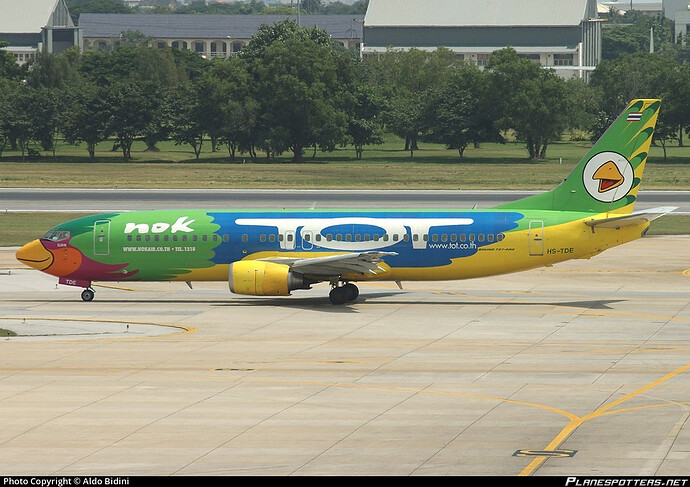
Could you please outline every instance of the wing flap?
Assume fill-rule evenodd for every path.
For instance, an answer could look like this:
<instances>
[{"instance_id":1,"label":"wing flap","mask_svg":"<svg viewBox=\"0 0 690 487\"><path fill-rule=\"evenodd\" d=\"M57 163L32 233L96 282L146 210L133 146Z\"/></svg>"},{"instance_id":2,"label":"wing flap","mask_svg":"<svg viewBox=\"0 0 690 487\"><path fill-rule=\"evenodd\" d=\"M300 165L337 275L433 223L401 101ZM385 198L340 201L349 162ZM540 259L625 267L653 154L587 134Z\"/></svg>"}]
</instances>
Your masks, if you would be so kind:
<instances>
[{"instance_id":1,"label":"wing flap","mask_svg":"<svg viewBox=\"0 0 690 487\"><path fill-rule=\"evenodd\" d=\"M398 254L394 252L359 252L334 255L324 257L302 258L279 257L262 259L259 260L288 265L293 270L306 275L326 277L336 277L347 273L376 274L387 270L379 265L385 256L392 256Z\"/></svg>"}]
</instances>

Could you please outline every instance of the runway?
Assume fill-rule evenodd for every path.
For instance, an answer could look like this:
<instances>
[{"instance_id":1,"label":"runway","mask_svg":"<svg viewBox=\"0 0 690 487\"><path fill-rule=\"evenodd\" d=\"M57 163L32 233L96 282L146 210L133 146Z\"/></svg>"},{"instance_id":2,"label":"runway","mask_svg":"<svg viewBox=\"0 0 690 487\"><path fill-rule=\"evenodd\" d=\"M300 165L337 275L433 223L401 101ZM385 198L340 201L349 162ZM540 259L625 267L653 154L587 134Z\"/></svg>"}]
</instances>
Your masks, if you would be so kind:
<instances>
[{"instance_id":1,"label":"runway","mask_svg":"<svg viewBox=\"0 0 690 487\"><path fill-rule=\"evenodd\" d=\"M3 475L325 475L690 476L690 236L647 237L592 258L516 274L466 281L390 284L362 284L360 300L347 306L330 306L325 285L284 298L239 297L229 294L226 283L194 284L192 291L182 283L133 283L98 288L95 302L83 303L76 288L57 287L54 279L16 264L11 249L0 249L0 326L21 336L0 336L0 448L3 453Z\"/></svg>"},{"instance_id":2,"label":"runway","mask_svg":"<svg viewBox=\"0 0 690 487\"><path fill-rule=\"evenodd\" d=\"M278 208L296 209L365 208L473 208L488 208L538 193L534 191L424 191L406 190L395 191L343 190L209 190L125 189L110 190L92 189L66 189L44 188L40 189L0 188L0 211L43 211L90 212L122 211L177 208L251 209ZM677 212L690 212L690 191L641 191L635 209L645 209L661 206L678 206Z\"/></svg>"}]
</instances>

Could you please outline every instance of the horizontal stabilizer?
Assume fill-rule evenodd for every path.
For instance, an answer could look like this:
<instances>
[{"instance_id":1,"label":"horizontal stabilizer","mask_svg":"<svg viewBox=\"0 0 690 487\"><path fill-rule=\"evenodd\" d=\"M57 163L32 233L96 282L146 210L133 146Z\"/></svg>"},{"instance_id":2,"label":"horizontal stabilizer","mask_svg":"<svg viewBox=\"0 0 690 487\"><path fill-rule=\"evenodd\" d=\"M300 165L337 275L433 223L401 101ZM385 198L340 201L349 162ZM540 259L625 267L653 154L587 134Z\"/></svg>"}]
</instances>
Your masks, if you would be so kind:
<instances>
[{"instance_id":1,"label":"horizontal stabilizer","mask_svg":"<svg viewBox=\"0 0 690 487\"><path fill-rule=\"evenodd\" d=\"M630 214L600 219L593 219L584 222L591 227L612 228L618 228L636 224L643 222L650 222L677 209L677 207L657 207L651 209L634 212Z\"/></svg>"}]
</instances>

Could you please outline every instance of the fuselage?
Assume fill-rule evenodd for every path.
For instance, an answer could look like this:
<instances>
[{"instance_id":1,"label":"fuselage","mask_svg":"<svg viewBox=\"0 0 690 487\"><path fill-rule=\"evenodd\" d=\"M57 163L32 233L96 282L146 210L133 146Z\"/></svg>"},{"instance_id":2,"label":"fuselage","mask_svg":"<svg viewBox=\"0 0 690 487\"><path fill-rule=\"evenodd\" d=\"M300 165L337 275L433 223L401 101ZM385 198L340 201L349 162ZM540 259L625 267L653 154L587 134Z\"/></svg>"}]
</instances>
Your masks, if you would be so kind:
<instances>
[{"instance_id":1,"label":"fuselage","mask_svg":"<svg viewBox=\"0 0 690 487\"><path fill-rule=\"evenodd\" d=\"M403 281L464 279L517 271L552 264L574 258L587 258L608 248L641 237L648 224L593 230L583 222L606 216L589 213L535 210L360 211L355 214L344 211L288 211L167 210L101 214L71 221L54 228L41 239L25 246L16 256L24 263L60 278L62 283L81 285L83 281L227 281L230 263L245 260L264 260L279 257L308 258L358 252L379 251L390 253L382 260L382 272L345 274L339 277L349 281L382 280Z\"/></svg>"}]
</instances>

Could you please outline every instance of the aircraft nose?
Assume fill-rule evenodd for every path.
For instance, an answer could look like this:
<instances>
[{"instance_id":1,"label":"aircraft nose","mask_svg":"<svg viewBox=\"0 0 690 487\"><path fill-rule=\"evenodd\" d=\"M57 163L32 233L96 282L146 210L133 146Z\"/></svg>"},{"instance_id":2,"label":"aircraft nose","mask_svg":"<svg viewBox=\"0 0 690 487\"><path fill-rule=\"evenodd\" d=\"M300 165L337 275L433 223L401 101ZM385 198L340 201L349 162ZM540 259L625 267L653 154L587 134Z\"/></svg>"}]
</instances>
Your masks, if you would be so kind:
<instances>
[{"instance_id":1,"label":"aircraft nose","mask_svg":"<svg viewBox=\"0 0 690 487\"><path fill-rule=\"evenodd\" d=\"M54 258L52 253L47 250L39 240L34 240L20 248L16 253L16 259L28 266L38 270L44 270L51 266Z\"/></svg>"}]
</instances>

